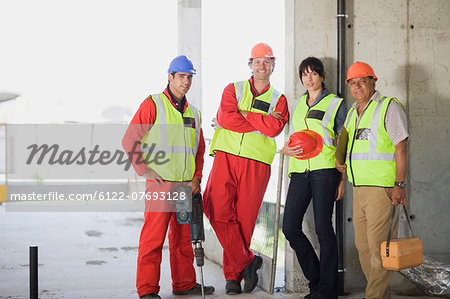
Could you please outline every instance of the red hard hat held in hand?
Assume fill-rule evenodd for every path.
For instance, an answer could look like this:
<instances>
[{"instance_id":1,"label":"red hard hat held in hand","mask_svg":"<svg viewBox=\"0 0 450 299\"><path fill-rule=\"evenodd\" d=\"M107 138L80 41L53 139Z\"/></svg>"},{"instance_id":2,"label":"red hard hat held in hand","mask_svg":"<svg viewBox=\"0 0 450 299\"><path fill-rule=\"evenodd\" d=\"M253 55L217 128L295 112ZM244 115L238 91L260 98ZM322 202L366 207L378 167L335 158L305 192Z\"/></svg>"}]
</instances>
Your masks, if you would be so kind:
<instances>
[{"instance_id":1,"label":"red hard hat held in hand","mask_svg":"<svg viewBox=\"0 0 450 299\"><path fill-rule=\"evenodd\" d=\"M303 149L303 153L295 158L302 160L310 159L315 157L320 154L323 146L322 138L319 134L314 131L310 130L303 130L296 132L289 137L289 147L299 146Z\"/></svg>"}]
</instances>

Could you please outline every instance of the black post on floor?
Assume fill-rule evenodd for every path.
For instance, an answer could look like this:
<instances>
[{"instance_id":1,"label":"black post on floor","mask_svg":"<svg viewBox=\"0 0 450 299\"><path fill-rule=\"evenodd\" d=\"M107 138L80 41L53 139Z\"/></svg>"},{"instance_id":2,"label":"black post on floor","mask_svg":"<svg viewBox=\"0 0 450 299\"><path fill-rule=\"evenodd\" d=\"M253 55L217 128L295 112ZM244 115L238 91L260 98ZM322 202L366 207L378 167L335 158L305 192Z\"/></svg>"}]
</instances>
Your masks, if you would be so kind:
<instances>
[{"instance_id":1,"label":"black post on floor","mask_svg":"<svg viewBox=\"0 0 450 299\"><path fill-rule=\"evenodd\" d=\"M29 253L30 285L30 299L38 299L38 246L34 245L29 247Z\"/></svg>"}]
</instances>

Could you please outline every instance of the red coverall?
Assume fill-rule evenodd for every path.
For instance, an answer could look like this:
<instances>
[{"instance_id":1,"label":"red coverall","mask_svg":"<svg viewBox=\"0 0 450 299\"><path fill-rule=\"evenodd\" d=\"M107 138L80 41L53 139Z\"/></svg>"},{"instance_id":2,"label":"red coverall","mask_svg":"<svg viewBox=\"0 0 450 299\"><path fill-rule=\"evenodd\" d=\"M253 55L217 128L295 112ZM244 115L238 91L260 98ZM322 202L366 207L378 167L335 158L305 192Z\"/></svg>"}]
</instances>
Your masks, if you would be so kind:
<instances>
[{"instance_id":1,"label":"red coverall","mask_svg":"<svg viewBox=\"0 0 450 299\"><path fill-rule=\"evenodd\" d=\"M193 263L194 257L191 243L190 228L189 224L178 225L175 212L147 212L147 206L144 215L144 224L141 231L139 243L137 264L136 285L139 297L149 293L159 293L160 267L162 256L162 249L169 224L170 228L168 235L169 241L170 264L173 291L183 291L193 288L196 284L196 275ZM148 130L147 124L154 124L156 117L156 108L154 102L150 99L146 99L140 106L133 118L127 131L124 136L122 144L127 153L132 151L135 140L140 141ZM203 134L201 130L198 149L195 160L196 166L194 177L201 179L204 160L205 145ZM143 175L148 169L144 163L137 163L136 158L132 159L133 166L138 175ZM166 96L171 100L172 106L177 107L167 88L164 92ZM152 181L147 180L146 185L146 192L151 192L150 188ZM188 104L186 100L183 110L184 112ZM134 152L140 151L140 149L135 147ZM139 126L139 124L144 124L144 126Z\"/></svg>"},{"instance_id":2,"label":"red coverall","mask_svg":"<svg viewBox=\"0 0 450 299\"><path fill-rule=\"evenodd\" d=\"M223 271L226 280L242 281L241 272L254 260L254 255L250 249L251 239L268 181L270 177L270 165L257 161L217 151L204 194L204 211L210 222L223 248ZM218 123L222 128L241 133L251 132L256 130L269 137L275 137L281 132L288 119L287 101L284 95L280 97L274 111L281 112L283 119L279 120L272 116L249 112L245 119L238 111L235 89L234 84L229 84L224 90L217 116ZM254 87L253 76L250 80L253 96L253 100L259 94ZM270 88L269 84L262 93L266 92Z\"/></svg>"}]
</instances>

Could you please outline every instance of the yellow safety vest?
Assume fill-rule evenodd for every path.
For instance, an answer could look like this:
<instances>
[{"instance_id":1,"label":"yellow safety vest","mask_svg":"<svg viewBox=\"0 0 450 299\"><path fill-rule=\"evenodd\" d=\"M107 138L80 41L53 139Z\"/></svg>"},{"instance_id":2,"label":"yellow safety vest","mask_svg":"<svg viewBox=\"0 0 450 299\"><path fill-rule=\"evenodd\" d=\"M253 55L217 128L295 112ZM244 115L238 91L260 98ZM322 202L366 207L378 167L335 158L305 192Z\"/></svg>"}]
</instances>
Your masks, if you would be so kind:
<instances>
[{"instance_id":1,"label":"yellow safety vest","mask_svg":"<svg viewBox=\"0 0 450 299\"><path fill-rule=\"evenodd\" d=\"M357 110L353 107L349 110L345 124L348 134L347 159L346 157L347 173L349 180L355 186L368 186L393 187L395 182L396 172L396 166L394 158L395 147L389 137L385 127L385 118L387 109L391 100L395 100L404 109L397 99L380 96L379 102L371 100L368 104L358 124L357 123Z\"/></svg>"},{"instance_id":2,"label":"yellow safety vest","mask_svg":"<svg viewBox=\"0 0 450 299\"><path fill-rule=\"evenodd\" d=\"M260 131L256 131L245 133L240 133L222 128L218 128L215 132L211 146L210 155L214 156L216 151L220 151L246 158L262 162L271 165L276 152L276 144L274 138L263 135ZM278 101L282 94L271 86L265 93L258 95L253 102L253 97L249 80L234 83L236 94L237 103L239 110L262 113L264 115L272 113Z\"/></svg>"},{"instance_id":3,"label":"yellow safety vest","mask_svg":"<svg viewBox=\"0 0 450 299\"><path fill-rule=\"evenodd\" d=\"M328 95L322 99L315 105L310 108L307 104L307 92L300 99L296 99L293 104L292 113L290 110L289 135L301 130L308 129L315 131L322 136L323 146L322 150L319 155L311 159L301 160L291 157L289 161L289 175L292 173L302 173L308 170L312 171L314 170L335 168L335 146L332 141L335 137L334 127L335 123L335 118L343 99L333 94Z\"/></svg>"},{"instance_id":4,"label":"yellow safety vest","mask_svg":"<svg viewBox=\"0 0 450 299\"><path fill-rule=\"evenodd\" d=\"M150 99L154 101L156 108L156 117L155 122L151 127L147 134L141 139L141 149L143 153L143 158L147 162L147 167L156 171L164 180L171 181L192 181L196 168L195 160L198 148L200 136L201 119L200 110L189 104L183 113L180 113L172 104L165 93L152 95ZM153 162L158 160L160 163Z\"/></svg>"}]
</instances>

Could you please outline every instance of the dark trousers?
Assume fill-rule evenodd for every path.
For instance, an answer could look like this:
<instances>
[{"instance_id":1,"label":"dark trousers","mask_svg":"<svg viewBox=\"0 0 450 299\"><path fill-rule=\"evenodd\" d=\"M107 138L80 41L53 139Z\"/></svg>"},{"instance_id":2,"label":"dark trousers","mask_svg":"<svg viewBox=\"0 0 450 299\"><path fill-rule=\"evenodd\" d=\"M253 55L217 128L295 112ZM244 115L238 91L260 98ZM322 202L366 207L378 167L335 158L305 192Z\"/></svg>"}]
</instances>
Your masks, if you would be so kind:
<instances>
[{"instance_id":1,"label":"dark trousers","mask_svg":"<svg viewBox=\"0 0 450 299\"><path fill-rule=\"evenodd\" d=\"M337 246L337 242L332 223L332 214L335 201L336 190L340 177L339 172L335 169L321 169L323 170L308 171L304 173L292 173L285 205L283 225L283 232L297 256L300 265L306 278L309 280L309 287L311 292L317 292L328 298L337 298L337 263L338 259ZM302 230L302 224L305 213L310 203L312 198L316 234L317 234L320 247L320 258L318 258L310 242Z\"/></svg>"}]
</instances>

